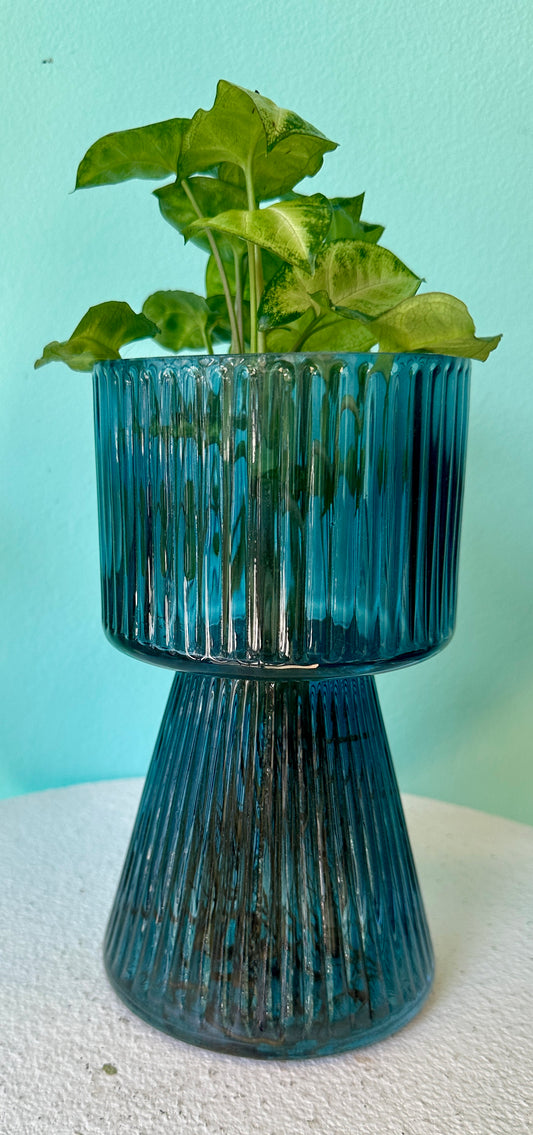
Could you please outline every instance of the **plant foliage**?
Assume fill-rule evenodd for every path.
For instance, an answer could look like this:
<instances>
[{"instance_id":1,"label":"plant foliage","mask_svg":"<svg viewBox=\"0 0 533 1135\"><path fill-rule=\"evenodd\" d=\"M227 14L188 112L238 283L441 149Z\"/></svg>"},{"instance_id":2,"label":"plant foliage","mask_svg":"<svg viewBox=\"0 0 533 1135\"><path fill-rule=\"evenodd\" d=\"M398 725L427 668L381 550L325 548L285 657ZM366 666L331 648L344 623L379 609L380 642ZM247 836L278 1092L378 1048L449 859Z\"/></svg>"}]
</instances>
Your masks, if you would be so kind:
<instances>
[{"instance_id":1,"label":"plant foliage","mask_svg":"<svg viewBox=\"0 0 533 1135\"><path fill-rule=\"evenodd\" d=\"M304 350L367 351L374 347L386 352L421 351L486 359L502 336L479 338L466 305L453 297L439 292L416 295L423 280L380 243L384 226L362 220L364 194L329 199L319 192L307 197L293 188L319 171L326 153L338 145L295 113L281 108L260 94L221 80L211 110L200 109L190 118L178 118L106 135L91 146L78 167L76 189L113 184L133 178L172 180L154 191L162 216L186 240L195 242L208 254L205 297L181 290L157 291L146 299L138 315L126 303L112 301L91 307L67 341L48 343L35 367L60 359L76 370L91 370L96 360L118 358L122 345L149 336L171 351L212 349L217 342L234 353L285 352Z\"/></svg>"}]
</instances>

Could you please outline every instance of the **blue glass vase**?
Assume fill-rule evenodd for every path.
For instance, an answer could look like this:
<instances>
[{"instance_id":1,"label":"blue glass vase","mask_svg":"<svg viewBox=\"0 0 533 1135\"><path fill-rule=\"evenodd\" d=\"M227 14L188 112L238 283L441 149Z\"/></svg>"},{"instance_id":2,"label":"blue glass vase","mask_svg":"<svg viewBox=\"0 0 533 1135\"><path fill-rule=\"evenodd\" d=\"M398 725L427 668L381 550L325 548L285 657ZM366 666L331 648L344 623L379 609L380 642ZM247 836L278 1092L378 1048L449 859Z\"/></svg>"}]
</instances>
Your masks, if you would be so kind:
<instances>
[{"instance_id":1,"label":"blue glass vase","mask_svg":"<svg viewBox=\"0 0 533 1135\"><path fill-rule=\"evenodd\" d=\"M434 971L430 939L372 673L423 659L445 645L453 633L468 409L470 362L436 355L315 354L185 357L101 363L94 373L103 617L106 634L123 650L177 671L149 772L106 936L105 959L111 982L133 1010L163 1030L198 1045L251 1056L285 1058L335 1053L380 1039L412 1018L428 993Z\"/></svg>"}]
</instances>

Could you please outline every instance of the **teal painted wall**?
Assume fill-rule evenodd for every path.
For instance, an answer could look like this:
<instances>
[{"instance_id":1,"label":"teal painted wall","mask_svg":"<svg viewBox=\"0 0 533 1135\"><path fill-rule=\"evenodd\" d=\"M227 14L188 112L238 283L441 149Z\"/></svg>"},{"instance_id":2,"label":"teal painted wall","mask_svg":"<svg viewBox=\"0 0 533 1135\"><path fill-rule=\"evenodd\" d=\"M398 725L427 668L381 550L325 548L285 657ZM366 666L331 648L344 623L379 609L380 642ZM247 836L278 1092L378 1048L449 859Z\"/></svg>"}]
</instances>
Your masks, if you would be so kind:
<instances>
[{"instance_id":1,"label":"teal painted wall","mask_svg":"<svg viewBox=\"0 0 533 1135\"><path fill-rule=\"evenodd\" d=\"M77 163L89 144L102 134L211 106L219 76L262 91L280 104L296 110L342 144L316 179L316 188L331 194L367 192L365 216L387 224L385 243L427 279L428 288L456 293L469 304L480 334L505 333L497 354L474 372L457 633L448 650L428 663L379 678L379 690L402 788L533 822L532 710L533 699L531 445L533 395L529 371L531 228L531 8L527 1L401 0L239 3L97 0L86 6L72 0L4 0L2 149L3 299L1 555L2 577L2 739L0 783L4 796L84 780L144 773L172 676L112 651L100 630L96 508L90 380L56 365L34 373L32 363L48 339L67 337L89 304L110 298L127 299L135 308L155 288L201 287L203 260L161 221L147 182L71 195Z\"/></svg>"}]
</instances>

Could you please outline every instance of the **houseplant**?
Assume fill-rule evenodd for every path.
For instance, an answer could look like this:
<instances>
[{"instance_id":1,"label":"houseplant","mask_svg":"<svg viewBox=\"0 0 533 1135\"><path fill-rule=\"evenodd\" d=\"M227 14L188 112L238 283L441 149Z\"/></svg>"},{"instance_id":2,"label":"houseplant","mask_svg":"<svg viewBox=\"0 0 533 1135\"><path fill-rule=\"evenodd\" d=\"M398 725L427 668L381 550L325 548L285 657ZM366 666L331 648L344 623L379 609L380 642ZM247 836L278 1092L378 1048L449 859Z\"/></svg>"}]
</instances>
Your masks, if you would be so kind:
<instances>
[{"instance_id":1,"label":"houseplant","mask_svg":"<svg viewBox=\"0 0 533 1135\"><path fill-rule=\"evenodd\" d=\"M255 93L221 81L212 110L105 137L89 149L78 170L78 187L113 183L129 177L175 178L155 193L165 220L208 252L205 298L183 291L155 292L137 314L123 302L91 307L68 341L49 343L37 365L59 358L78 370L94 369L95 409L104 626L116 646L177 670L106 937L106 965L120 996L155 1025L195 1043L255 1056L302 1056L336 1052L384 1036L414 1015L428 992L432 971L431 946L371 672L423 658L446 644L454 627L470 357L485 358L499 338L478 339L465 305L440 292L415 295L422 280L379 243L383 228L361 220L363 196L332 199L293 191L304 176L315 174L334 144L303 120ZM120 346L149 335L168 350L206 353L121 361ZM229 345L228 353L213 354L215 344Z\"/></svg>"}]
</instances>

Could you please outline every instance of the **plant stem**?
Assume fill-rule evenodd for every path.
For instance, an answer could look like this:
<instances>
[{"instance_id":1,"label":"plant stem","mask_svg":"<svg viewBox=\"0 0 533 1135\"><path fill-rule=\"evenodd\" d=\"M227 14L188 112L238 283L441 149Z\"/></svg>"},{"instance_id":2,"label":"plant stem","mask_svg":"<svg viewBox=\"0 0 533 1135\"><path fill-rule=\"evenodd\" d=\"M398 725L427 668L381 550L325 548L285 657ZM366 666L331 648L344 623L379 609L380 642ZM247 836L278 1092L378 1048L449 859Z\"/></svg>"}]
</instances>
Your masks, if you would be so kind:
<instances>
[{"instance_id":1,"label":"plant stem","mask_svg":"<svg viewBox=\"0 0 533 1135\"><path fill-rule=\"evenodd\" d=\"M203 332L204 342L205 346L208 354L213 355L213 346L212 339L210 333L206 327Z\"/></svg>"},{"instance_id":2,"label":"plant stem","mask_svg":"<svg viewBox=\"0 0 533 1135\"><path fill-rule=\"evenodd\" d=\"M235 314L233 306L231 292L221 257L215 240L210 230L206 228L205 232L218 268L224 292L232 335L230 351L239 353L239 336ZM205 219L197 203L186 179L182 179L181 185L196 213L199 219L203 220Z\"/></svg>"},{"instance_id":3,"label":"plant stem","mask_svg":"<svg viewBox=\"0 0 533 1135\"><path fill-rule=\"evenodd\" d=\"M222 423L220 452L222 460L222 505L221 509L222 525L221 569L222 577L221 635L222 639L221 645L224 654L232 649L229 639L231 620L231 502L230 496L234 462L233 447L234 430L232 428L231 389L227 382L222 382L221 391L221 419Z\"/></svg>"},{"instance_id":4,"label":"plant stem","mask_svg":"<svg viewBox=\"0 0 533 1135\"><path fill-rule=\"evenodd\" d=\"M254 250L255 254L255 259L257 279L257 290L256 299L258 308L261 300L264 284L263 278L262 255L260 247L256 245ZM258 328L258 352L265 352L265 332Z\"/></svg>"},{"instance_id":5,"label":"plant stem","mask_svg":"<svg viewBox=\"0 0 533 1135\"><path fill-rule=\"evenodd\" d=\"M248 265L250 288L250 353L257 353L257 302L256 275L253 245L247 241L248 257Z\"/></svg>"},{"instance_id":6,"label":"plant stem","mask_svg":"<svg viewBox=\"0 0 533 1135\"><path fill-rule=\"evenodd\" d=\"M251 242L247 242L248 264L250 287L250 353L257 353L258 347L257 320L257 312L260 296L258 296L258 280L256 254L257 247ZM251 168L249 164L244 170L249 211L256 211L256 203Z\"/></svg>"},{"instance_id":7,"label":"plant stem","mask_svg":"<svg viewBox=\"0 0 533 1135\"><path fill-rule=\"evenodd\" d=\"M242 260L235 248L234 250L235 284L235 311L238 329L240 344L240 349L243 353L245 348L244 339L243 316L243 308L242 304L243 298L242 275Z\"/></svg>"}]
</instances>

